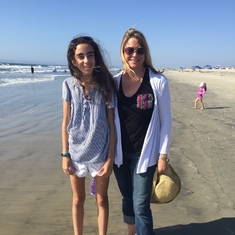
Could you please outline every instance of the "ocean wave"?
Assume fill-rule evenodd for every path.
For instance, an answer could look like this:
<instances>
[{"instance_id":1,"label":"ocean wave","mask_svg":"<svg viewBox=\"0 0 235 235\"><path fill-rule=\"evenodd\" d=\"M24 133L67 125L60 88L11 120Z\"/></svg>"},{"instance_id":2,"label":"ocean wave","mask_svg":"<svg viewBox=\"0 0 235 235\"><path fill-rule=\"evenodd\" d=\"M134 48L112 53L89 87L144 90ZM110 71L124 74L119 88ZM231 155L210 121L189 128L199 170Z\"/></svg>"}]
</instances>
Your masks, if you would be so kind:
<instances>
[{"instance_id":1,"label":"ocean wave","mask_svg":"<svg viewBox=\"0 0 235 235\"><path fill-rule=\"evenodd\" d=\"M6 86L20 84L33 83L46 82L55 80L55 77L47 77L43 78L42 77L34 79L24 78L17 78L13 79L7 78L0 79L0 86Z\"/></svg>"},{"instance_id":2,"label":"ocean wave","mask_svg":"<svg viewBox=\"0 0 235 235\"><path fill-rule=\"evenodd\" d=\"M13 85L32 83L37 83L53 81L54 80L58 77L67 75L67 66L57 65L59 66L51 65L41 65L43 64L32 65L34 68L34 73L31 73L31 65L29 64L13 63L0 63L0 87L12 86Z\"/></svg>"},{"instance_id":3,"label":"ocean wave","mask_svg":"<svg viewBox=\"0 0 235 235\"><path fill-rule=\"evenodd\" d=\"M12 86L13 85L32 83L37 83L53 81L57 79L58 78L65 78L71 75L70 74L70 73L67 66L63 65L50 65L36 64L30 65L32 64L12 63L2 63L1 61L0 66L0 87ZM112 74L115 75L118 71L119 73L120 69L115 67L113 67L109 69ZM34 73L31 73L31 66L35 67L34 68Z\"/></svg>"}]
</instances>

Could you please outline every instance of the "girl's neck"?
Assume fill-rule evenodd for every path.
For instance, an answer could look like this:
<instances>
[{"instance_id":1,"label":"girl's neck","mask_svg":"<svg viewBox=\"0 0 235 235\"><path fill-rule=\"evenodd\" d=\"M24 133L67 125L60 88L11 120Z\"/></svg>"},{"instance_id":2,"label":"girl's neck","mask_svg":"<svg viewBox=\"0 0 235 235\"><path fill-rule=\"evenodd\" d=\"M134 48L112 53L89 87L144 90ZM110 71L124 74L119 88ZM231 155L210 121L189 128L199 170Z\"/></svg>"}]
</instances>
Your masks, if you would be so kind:
<instances>
[{"instance_id":1,"label":"girl's neck","mask_svg":"<svg viewBox=\"0 0 235 235\"><path fill-rule=\"evenodd\" d=\"M93 75L88 75L86 76L82 76L81 78L81 82L87 83L91 83L89 82L93 81Z\"/></svg>"},{"instance_id":2,"label":"girl's neck","mask_svg":"<svg viewBox=\"0 0 235 235\"><path fill-rule=\"evenodd\" d=\"M89 96L89 94L93 89L95 86L95 82L93 77L83 77L79 82L83 90L85 97L88 96Z\"/></svg>"},{"instance_id":3,"label":"girl's neck","mask_svg":"<svg viewBox=\"0 0 235 235\"><path fill-rule=\"evenodd\" d=\"M93 76L93 73L92 75L84 76L82 76L80 80L80 84L85 87L88 86L94 86L95 80Z\"/></svg>"}]
</instances>

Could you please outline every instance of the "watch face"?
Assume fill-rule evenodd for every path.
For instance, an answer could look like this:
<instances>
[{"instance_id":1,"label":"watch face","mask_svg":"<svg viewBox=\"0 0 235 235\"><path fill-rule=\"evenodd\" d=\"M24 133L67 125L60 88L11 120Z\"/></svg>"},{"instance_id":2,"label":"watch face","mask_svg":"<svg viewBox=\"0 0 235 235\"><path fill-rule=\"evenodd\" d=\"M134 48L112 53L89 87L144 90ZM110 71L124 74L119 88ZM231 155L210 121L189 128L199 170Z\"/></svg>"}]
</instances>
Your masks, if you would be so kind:
<instances>
[{"instance_id":1,"label":"watch face","mask_svg":"<svg viewBox=\"0 0 235 235\"><path fill-rule=\"evenodd\" d=\"M169 158L161 157L158 158L161 159L166 162L169 162L170 161Z\"/></svg>"}]
</instances>

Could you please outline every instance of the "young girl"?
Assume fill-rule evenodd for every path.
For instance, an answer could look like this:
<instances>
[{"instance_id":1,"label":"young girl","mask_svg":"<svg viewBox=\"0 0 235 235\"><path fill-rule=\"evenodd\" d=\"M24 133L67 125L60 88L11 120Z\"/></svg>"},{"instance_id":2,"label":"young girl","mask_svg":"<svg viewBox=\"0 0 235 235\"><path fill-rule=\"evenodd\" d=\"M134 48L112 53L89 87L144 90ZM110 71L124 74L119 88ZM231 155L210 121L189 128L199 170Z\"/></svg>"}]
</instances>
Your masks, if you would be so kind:
<instances>
[{"instance_id":1,"label":"young girl","mask_svg":"<svg viewBox=\"0 0 235 235\"><path fill-rule=\"evenodd\" d=\"M197 107L198 100L200 102L201 106L201 110L205 109L203 101L202 102L203 94L206 92L207 88L206 84L207 83L203 82L199 85L199 88L197 92L197 98L195 100L195 104L193 108L196 109Z\"/></svg>"},{"instance_id":2,"label":"young girl","mask_svg":"<svg viewBox=\"0 0 235 235\"><path fill-rule=\"evenodd\" d=\"M112 172L114 157L114 95L115 87L112 76L106 66L99 46L91 37L85 36L81 36L72 40L69 45L67 54L68 64L72 77L65 79L62 86L63 110L62 133L62 168L65 174L70 176L70 180L73 194L72 211L74 235L82 235L84 212L84 204L86 195L85 190L85 178L88 172L95 178L96 184L96 199L98 207L98 223L99 235L106 235L108 222L109 206L107 191L109 182L109 177Z\"/></svg>"}]
</instances>

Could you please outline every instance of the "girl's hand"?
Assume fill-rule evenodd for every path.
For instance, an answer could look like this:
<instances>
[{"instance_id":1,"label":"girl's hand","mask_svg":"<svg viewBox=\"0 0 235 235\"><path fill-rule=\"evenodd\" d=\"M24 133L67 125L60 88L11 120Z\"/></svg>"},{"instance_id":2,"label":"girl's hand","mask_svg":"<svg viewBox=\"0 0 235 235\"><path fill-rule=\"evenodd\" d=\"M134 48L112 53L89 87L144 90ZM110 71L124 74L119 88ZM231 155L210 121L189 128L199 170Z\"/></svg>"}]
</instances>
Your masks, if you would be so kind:
<instances>
[{"instance_id":1,"label":"girl's hand","mask_svg":"<svg viewBox=\"0 0 235 235\"><path fill-rule=\"evenodd\" d=\"M113 160L112 160L108 158L108 159L104 164L99 171L97 175L99 176L103 176L108 177L112 174L113 166Z\"/></svg>"},{"instance_id":2,"label":"girl's hand","mask_svg":"<svg viewBox=\"0 0 235 235\"><path fill-rule=\"evenodd\" d=\"M67 157L62 157L62 168L65 174L68 175L72 175L76 173L76 169L73 165L71 159Z\"/></svg>"}]
</instances>

